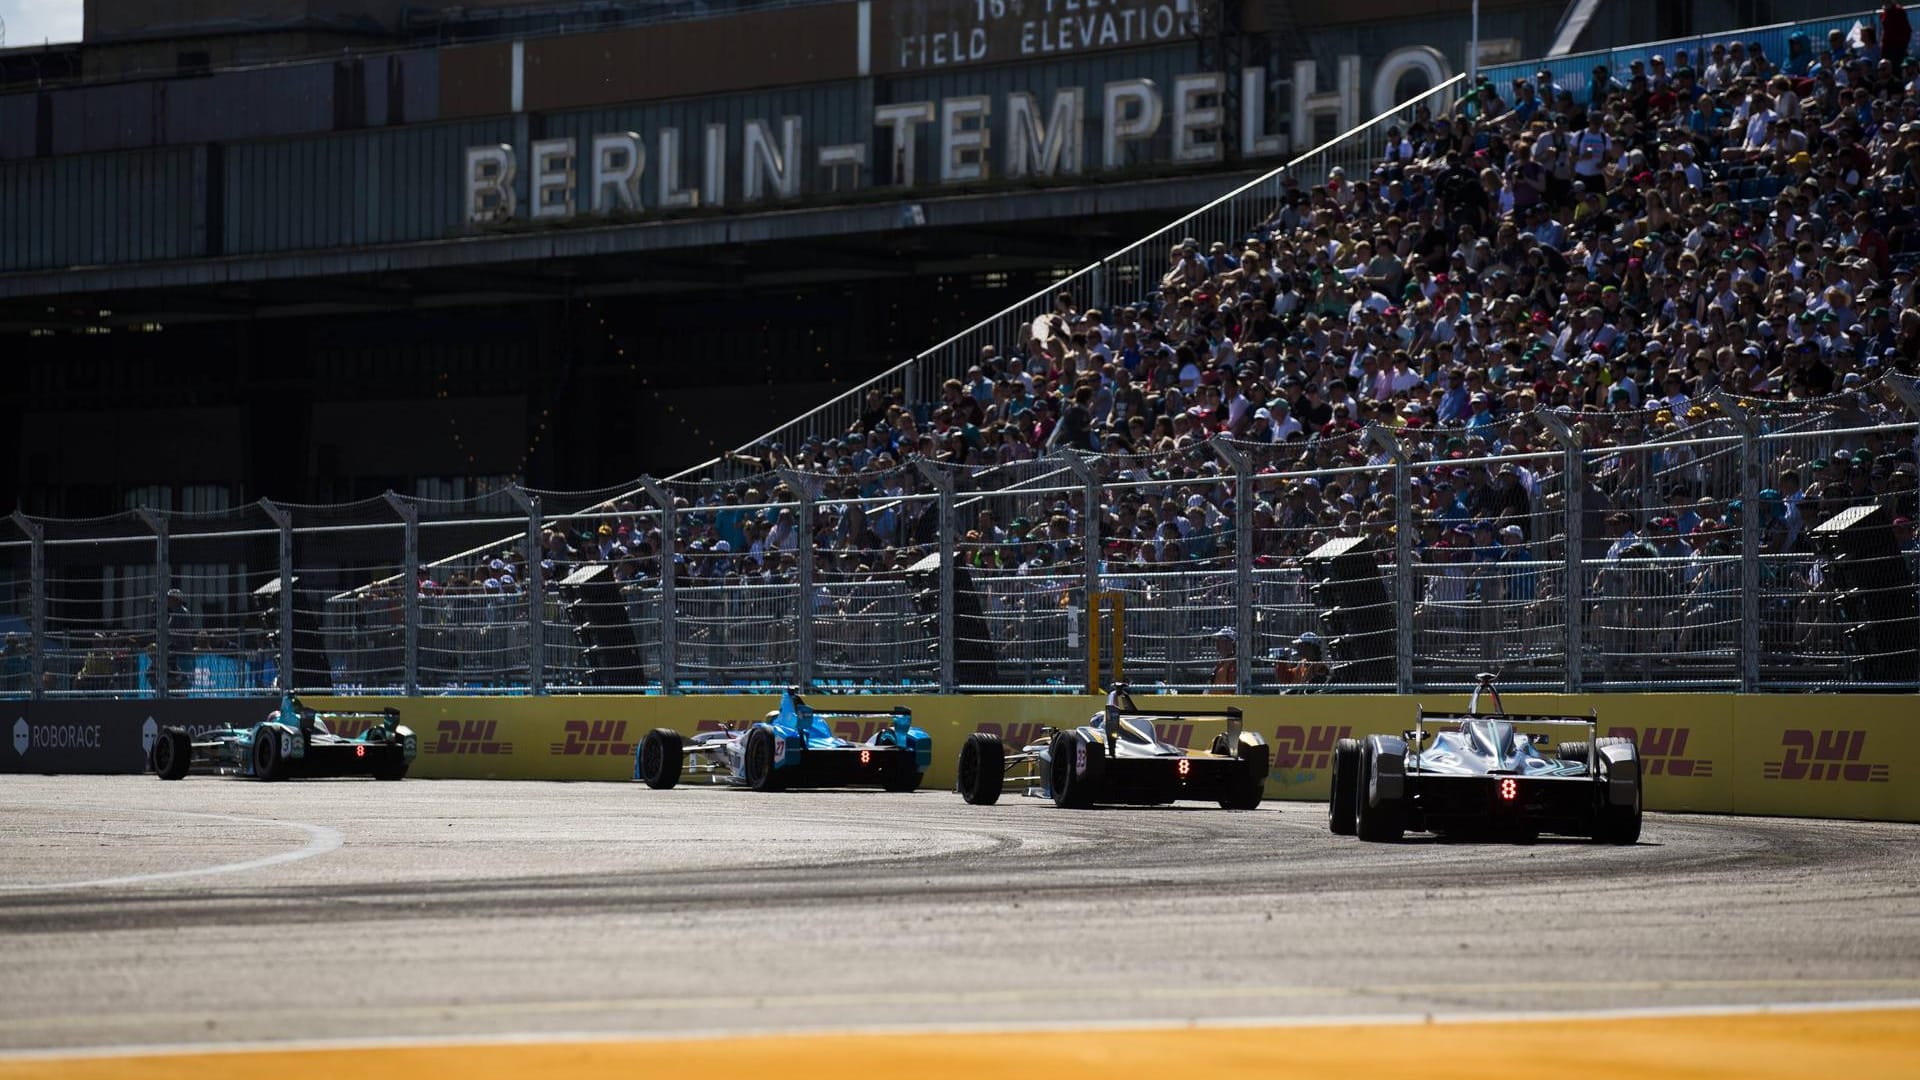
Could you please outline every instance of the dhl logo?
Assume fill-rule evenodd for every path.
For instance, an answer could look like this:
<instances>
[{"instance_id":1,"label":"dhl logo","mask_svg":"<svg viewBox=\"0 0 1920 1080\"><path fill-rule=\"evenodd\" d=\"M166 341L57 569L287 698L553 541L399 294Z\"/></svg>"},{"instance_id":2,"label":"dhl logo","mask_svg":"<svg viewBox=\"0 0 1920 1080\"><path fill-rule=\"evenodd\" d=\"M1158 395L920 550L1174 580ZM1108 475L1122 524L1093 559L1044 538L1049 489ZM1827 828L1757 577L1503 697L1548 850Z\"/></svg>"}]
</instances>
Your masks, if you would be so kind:
<instances>
[{"instance_id":1,"label":"dhl logo","mask_svg":"<svg viewBox=\"0 0 1920 1080\"><path fill-rule=\"evenodd\" d=\"M1783 732L1782 745L1786 750L1783 761L1763 763L1763 776L1770 780L1843 780L1853 782L1882 783L1890 781L1890 765L1883 763L1860 762L1868 732L1861 730L1826 730L1818 731L1794 729Z\"/></svg>"},{"instance_id":2,"label":"dhl logo","mask_svg":"<svg viewBox=\"0 0 1920 1080\"><path fill-rule=\"evenodd\" d=\"M513 743L496 740L497 721L458 721L446 720L438 722L436 740L427 746L428 752L439 755L481 755L512 754Z\"/></svg>"},{"instance_id":3,"label":"dhl logo","mask_svg":"<svg viewBox=\"0 0 1920 1080\"><path fill-rule=\"evenodd\" d=\"M835 722L832 726L833 732L836 737L853 742L863 742L882 730L891 728L891 721L862 721L846 719Z\"/></svg>"},{"instance_id":4,"label":"dhl logo","mask_svg":"<svg viewBox=\"0 0 1920 1080\"><path fill-rule=\"evenodd\" d=\"M1713 763L1710 759L1686 757L1686 746L1691 733L1688 727L1668 728L1652 727L1643 729L1628 727L1609 728L1608 736L1630 738L1636 745L1647 774L1694 778L1710 778L1713 774Z\"/></svg>"},{"instance_id":5,"label":"dhl logo","mask_svg":"<svg viewBox=\"0 0 1920 1080\"><path fill-rule=\"evenodd\" d=\"M634 751L634 744L627 740L627 722L615 720L597 721L569 721L564 724L565 738L563 742L550 744L550 755L563 756L630 756Z\"/></svg>"},{"instance_id":6,"label":"dhl logo","mask_svg":"<svg viewBox=\"0 0 1920 1080\"><path fill-rule=\"evenodd\" d=\"M1352 726L1310 726L1284 725L1276 729L1273 741L1272 767L1276 770L1289 769L1315 771L1330 768L1334 745L1339 739L1352 737Z\"/></svg>"}]
</instances>

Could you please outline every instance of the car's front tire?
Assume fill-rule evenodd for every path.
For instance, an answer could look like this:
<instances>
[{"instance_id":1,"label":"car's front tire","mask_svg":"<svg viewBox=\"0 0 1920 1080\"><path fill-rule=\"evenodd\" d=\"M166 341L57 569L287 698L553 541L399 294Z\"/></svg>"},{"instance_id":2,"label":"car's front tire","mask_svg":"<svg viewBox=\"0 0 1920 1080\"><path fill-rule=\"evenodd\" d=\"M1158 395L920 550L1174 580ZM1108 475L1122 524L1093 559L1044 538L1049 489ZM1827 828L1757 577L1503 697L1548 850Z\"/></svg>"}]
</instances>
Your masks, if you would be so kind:
<instances>
[{"instance_id":1,"label":"car's front tire","mask_svg":"<svg viewBox=\"0 0 1920 1080\"><path fill-rule=\"evenodd\" d=\"M775 792L784 790L785 784L775 764L775 738L767 728L754 728L747 736L745 750L745 777L750 788L762 792Z\"/></svg>"},{"instance_id":2,"label":"car's front tire","mask_svg":"<svg viewBox=\"0 0 1920 1080\"><path fill-rule=\"evenodd\" d=\"M259 780L270 781L283 779L285 771L281 750L280 735L279 731L256 731L252 747L254 774Z\"/></svg>"},{"instance_id":3,"label":"car's front tire","mask_svg":"<svg viewBox=\"0 0 1920 1080\"><path fill-rule=\"evenodd\" d=\"M1105 747L1070 731L1055 737L1052 753L1053 779L1053 795L1056 805L1063 808L1091 808L1094 804L1105 769Z\"/></svg>"},{"instance_id":4,"label":"car's front tire","mask_svg":"<svg viewBox=\"0 0 1920 1080\"><path fill-rule=\"evenodd\" d=\"M680 735L671 729L655 728L644 737L640 748L639 767L640 778L650 789L665 790L675 787L680 779L684 763L683 743Z\"/></svg>"},{"instance_id":5,"label":"car's front tire","mask_svg":"<svg viewBox=\"0 0 1920 1080\"><path fill-rule=\"evenodd\" d=\"M150 763L156 775L163 780L176 780L184 778L190 770L192 753L191 738L185 730L177 727L167 727L159 732L152 750Z\"/></svg>"},{"instance_id":6,"label":"car's front tire","mask_svg":"<svg viewBox=\"0 0 1920 1080\"><path fill-rule=\"evenodd\" d=\"M966 803L974 805L991 805L997 802L1004 789L1005 746L997 736L977 732L969 735L962 745L957 768L957 789Z\"/></svg>"}]
</instances>

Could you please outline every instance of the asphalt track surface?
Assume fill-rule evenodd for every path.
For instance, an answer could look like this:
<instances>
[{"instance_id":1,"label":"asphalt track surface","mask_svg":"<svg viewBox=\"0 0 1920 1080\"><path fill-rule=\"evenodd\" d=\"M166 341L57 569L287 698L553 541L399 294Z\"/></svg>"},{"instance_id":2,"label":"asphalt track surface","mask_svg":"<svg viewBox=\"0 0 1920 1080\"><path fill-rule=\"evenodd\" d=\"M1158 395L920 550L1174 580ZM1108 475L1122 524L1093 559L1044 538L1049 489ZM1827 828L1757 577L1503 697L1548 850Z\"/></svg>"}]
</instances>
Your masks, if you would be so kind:
<instances>
[{"instance_id":1,"label":"asphalt track surface","mask_svg":"<svg viewBox=\"0 0 1920 1080\"><path fill-rule=\"evenodd\" d=\"M1649 814L1641 845L1408 843L1386 847L1328 835L1321 806L1270 803L1254 813L1195 808L1070 811L1011 794L994 808L971 808L946 791L759 794L702 787L655 793L637 785L338 781L267 784L224 778L9 777L0 786L0 1050L424 1037L703 1033L1409 1016L1920 998L1920 827L1885 824Z\"/></svg>"}]
</instances>

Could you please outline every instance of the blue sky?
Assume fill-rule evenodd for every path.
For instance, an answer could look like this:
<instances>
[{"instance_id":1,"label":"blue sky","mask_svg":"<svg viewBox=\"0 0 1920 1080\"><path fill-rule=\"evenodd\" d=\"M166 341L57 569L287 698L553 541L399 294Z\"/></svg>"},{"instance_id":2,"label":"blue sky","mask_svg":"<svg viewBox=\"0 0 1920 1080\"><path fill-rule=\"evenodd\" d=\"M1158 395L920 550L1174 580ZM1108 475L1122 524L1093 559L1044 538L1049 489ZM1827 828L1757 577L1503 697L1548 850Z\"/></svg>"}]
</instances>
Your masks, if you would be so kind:
<instances>
[{"instance_id":1,"label":"blue sky","mask_svg":"<svg viewBox=\"0 0 1920 1080\"><path fill-rule=\"evenodd\" d=\"M82 31L82 0L0 0L0 18L5 22L5 45L11 47L80 40Z\"/></svg>"}]
</instances>

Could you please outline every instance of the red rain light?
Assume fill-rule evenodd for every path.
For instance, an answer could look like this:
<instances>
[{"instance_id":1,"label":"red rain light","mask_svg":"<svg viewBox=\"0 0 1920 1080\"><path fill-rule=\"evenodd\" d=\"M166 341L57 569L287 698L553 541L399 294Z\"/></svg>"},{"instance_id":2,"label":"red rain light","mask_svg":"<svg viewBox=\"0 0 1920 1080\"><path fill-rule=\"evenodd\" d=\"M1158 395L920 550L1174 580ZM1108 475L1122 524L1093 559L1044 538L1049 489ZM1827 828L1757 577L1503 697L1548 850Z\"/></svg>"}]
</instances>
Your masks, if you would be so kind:
<instances>
[{"instance_id":1,"label":"red rain light","mask_svg":"<svg viewBox=\"0 0 1920 1080\"><path fill-rule=\"evenodd\" d=\"M1188 759L1182 758L1177 762L1177 772L1179 776L1184 777L1190 775L1191 764Z\"/></svg>"},{"instance_id":2,"label":"red rain light","mask_svg":"<svg viewBox=\"0 0 1920 1080\"><path fill-rule=\"evenodd\" d=\"M860 753L860 762L863 766L871 763L871 751L862 749Z\"/></svg>"},{"instance_id":3,"label":"red rain light","mask_svg":"<svg viewBox=\"0 0 1920 1080\"><path fill-rule=\"evenodd\" d=\"M1500 793L1503 800L1513 801L1517 796L1517 782L1513 779L1502 779L1500 786Z\"/></svg>"},{"instance_id":4,"label":"red rain light","mask_svg":"<svg viewBox=\"0 0 1920 1080\"><path fill-rule=\"evenodd\" d=\"M356 757L364 757L365 753L365 746L358 746L356 749Z\"/></svg>"}]
</instances>

